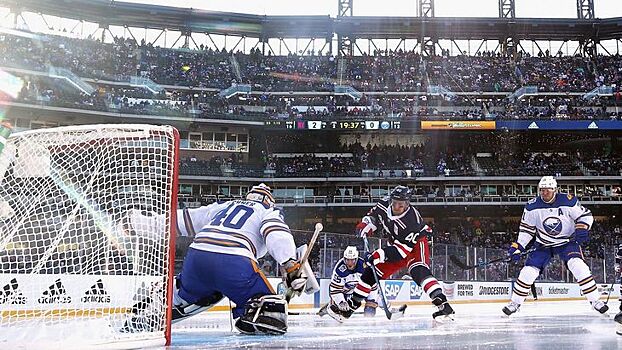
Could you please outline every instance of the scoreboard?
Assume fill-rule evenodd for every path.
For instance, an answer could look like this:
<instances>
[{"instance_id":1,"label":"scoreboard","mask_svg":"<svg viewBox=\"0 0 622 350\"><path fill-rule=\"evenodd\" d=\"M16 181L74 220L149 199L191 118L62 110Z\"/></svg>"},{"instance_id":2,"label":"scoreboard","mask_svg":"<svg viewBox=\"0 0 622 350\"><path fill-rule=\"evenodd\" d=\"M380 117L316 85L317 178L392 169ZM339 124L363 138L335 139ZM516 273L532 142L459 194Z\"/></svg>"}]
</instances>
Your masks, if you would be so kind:
<instances>
[{"instance_id":1,"label":"scoreboard","mask_svg":"<svg viewBox=\"0 0 622 350\"><path fill-rule=\"evenodd\" d=\"M264 126L268 128L294 130L380 130L397 130L402 129L402 121L372 120L330 120L326 121L318 120L296 120L292 121L288 120L274 120L270 121L265 121Z\"/></svg>"}]
</instances>

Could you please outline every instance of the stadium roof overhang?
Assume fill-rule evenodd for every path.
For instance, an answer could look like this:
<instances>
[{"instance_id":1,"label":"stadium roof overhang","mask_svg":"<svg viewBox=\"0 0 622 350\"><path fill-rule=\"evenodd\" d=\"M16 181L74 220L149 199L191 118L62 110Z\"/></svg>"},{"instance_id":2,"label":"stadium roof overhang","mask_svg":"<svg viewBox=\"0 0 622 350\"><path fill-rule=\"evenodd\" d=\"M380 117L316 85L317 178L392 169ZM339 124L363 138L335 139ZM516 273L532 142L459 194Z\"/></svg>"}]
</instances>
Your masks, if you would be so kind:
<instances>
[{"instance_id":1,"label":"stadium roof overhang","mask_svg":"<svg viewBox=\"0 0 622 350\"><path fill-rule=\"evenodd\" d=\"M386 39L416 39L424 36L441 39L467 40L516 38L522 40L579 40L585 38L596 40L622 39L622 17L591 20L566 19L526 18L507 19L503 18L456 18L440 17L430 18L408 17L352 17L332 18L328 16L271 16L209 11L186 8L140 4L103 0L3 0L4 4L16 11L27 11L102 24L155 29L165 29L177 31L244 36L262 38L330 38L335 34L340 34L355 38Z\"/></svg>"}]
</instances>

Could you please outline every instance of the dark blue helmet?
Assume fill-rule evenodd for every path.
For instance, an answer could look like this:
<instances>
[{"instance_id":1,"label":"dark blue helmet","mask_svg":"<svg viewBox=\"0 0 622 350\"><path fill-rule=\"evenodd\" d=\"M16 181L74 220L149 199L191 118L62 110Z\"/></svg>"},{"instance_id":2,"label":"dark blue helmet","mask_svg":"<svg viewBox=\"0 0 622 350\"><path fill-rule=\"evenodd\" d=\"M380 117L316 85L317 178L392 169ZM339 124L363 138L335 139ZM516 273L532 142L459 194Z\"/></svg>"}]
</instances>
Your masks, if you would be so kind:
<instances>
[{"instance_id":1,"label":"dark blue helmet","mask_svg":"<svg viewBox=\"0 0 622 350\"><path fill-rule=\"evenodd\" d=\"M390 199L395 200L405 201L409 201L411 200L412 192L408 187L404 186L398 185L391 191L390 195Z\"/></svg>"}]
</instances>

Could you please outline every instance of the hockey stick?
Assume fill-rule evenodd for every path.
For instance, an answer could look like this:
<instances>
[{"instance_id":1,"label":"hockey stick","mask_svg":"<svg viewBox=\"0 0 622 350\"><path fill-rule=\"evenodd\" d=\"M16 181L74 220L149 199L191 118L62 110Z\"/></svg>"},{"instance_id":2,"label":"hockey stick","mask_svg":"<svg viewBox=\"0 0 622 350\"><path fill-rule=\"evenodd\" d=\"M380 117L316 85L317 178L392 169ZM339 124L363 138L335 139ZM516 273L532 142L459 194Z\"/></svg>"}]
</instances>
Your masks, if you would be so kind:
<instances>
[{"instance_id":1,"label":"hockey stick","mask_svg":"<svg viewBox=\"0 0 622 350\"><path fill-rule=\"evenodd\" d=\"M320 233L323 229L322 223L317 222L313 234L309 242L306 250L302 258L299 263L301 270L305 263L307 262L311 252L318 238ZM285 299L288 303L294 295L295 292L291 287L286 290L285 295Z\"/></svg>"},{"instance_id":2,"label":"hockey stick","mask_svg":"<svg viewBox=\"0 0 622 350\"><path fill-rule=\"evenodd\" d=\"M316 315L323 316L323 314L320 314L319 311L307 311L301 310L303 311L288 311L288 315L292 316L305 315ZM355 312L352 314L364 314L364 312L362 311L357 311L359 312Z\"/></svg>"},{"instance_id":3,"label":"hockey stick","mask_svg":"<svg viewBox=\"0 0 622 350\"><path fill-rule=\"evenodd\" d=\"M388 304L382 287L380 283L379 278L375 269L375 266L370 266L373 275L376 283L383 306L382 308L385 312L386 317L390 320L399 318L403 316L405 312L407 305L405 304L397 308L390 308ZM363 235L364 246L366 251L370 253L368 241L366 235Z\"/></svg>"},{"instance_id":4,"label":"hockey stick","mask_svg":"<svg viewBox=\"0 0 622 350\"><path fill-rule=\"evenodd\" d=\"M510 262L513 258L509 256L496 258L485 262L478 263L473 265L468 265L460 260L457 256L452 254L449 257L451 261L459 267L465 270L487 266L493 263L500 262ZM562 244L568 243L575 237L572 235L560 242L553 244L543 245L537 248L533 247L519 254L519 258L525 256L531 253L540 248L547 248L556 247Z\"/></svg>"},{"instance_id":5,"label":"hockey stick","mask_svg":"<svg viewBox=\"0 0 622 350\"><path fill-rule=\"evenodd\" d=\"M512 259L512 257L500 257L491 259L491 260L471 265L468 265L462 261L455 255L451 254L449 257L450 259L455 265L464 270L467 270L475 268L484 267L494 263L501 262L510 262ZM518 256L522 257L536 250L535 248L531 248L521 253Z\"/></svg>"},{"instance_id":6,"label":"hockey stick","mask_svg":"<svg viewBox=\"0 0 622 350\"><path fill-rule=\"evenodd\" d=\"M607 298L605 302L605 305L607 305L611 295L611 293L613 290L615 286L616 281L615 279L611 286L608 292ZM620 277L620 282L622 285L622 277Z\"/></svg>"}]
</instances>

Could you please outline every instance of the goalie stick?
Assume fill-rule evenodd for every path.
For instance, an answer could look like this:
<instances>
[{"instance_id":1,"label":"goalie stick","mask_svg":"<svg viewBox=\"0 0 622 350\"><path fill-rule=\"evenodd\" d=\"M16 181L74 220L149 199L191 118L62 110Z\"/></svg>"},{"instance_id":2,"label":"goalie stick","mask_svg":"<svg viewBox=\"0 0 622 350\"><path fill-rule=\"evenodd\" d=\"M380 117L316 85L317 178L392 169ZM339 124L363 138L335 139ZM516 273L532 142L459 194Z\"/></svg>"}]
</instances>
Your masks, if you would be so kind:
<instances>
[{"instance_id":1,"label":"goalie stick","mask_svg":"<svg viewBox=\"0 0 622 350\"><path fill-rule=\"evenodd\" d=\"M319 222L315 224L315 228L312 236L309 242L306 250L302 258L299 263L300 263L301 269L305 264L307 262L311 252L318 238L320 233L323 229L323 224ZM288 288L285 293L285 299L288 303L295 294L293 288Z\"/></svg>"},{"instance_id":2,"label":"goalie stick","mask_svg":"<svg viewBox=\"0 0 622 350\"><path fill-rule=\"evenodd\" d=\"M386 317L390 320L399 318L403 316L405 312L407 305L405 304L395 308L394 307L390 307L385 296L382 288L376 271L375 266L370 266L373 275L377 286L382 303L382 307L385 313ZM368 241L366 235L363 235L363 239L365 250L370 253Z\"/></svg>"}]
</instances>

